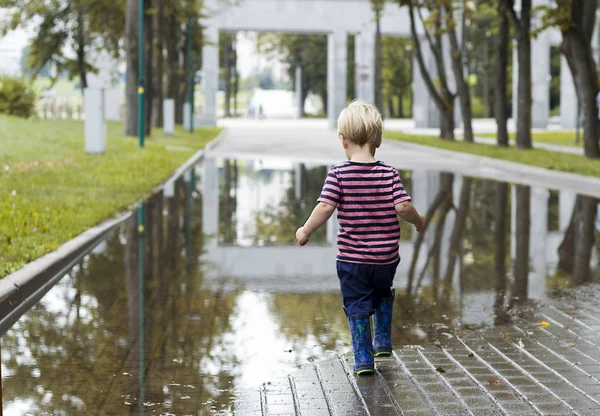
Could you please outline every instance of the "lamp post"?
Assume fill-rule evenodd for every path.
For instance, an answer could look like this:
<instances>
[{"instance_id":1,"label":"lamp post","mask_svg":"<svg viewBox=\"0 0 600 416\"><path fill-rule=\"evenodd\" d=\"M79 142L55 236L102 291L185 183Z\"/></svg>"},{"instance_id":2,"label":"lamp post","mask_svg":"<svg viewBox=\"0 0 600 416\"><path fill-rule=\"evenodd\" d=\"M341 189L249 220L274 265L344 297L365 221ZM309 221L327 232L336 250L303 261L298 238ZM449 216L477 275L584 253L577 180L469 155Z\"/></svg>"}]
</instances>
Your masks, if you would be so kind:
<instances>
[{"instance_id":1,"label":"lamp post","mask_svg":"<svg viewBox=\"0 0 600 416\"><path fill-rule=\"evenodd\" d=\"M139 147L144 148L144 92L145 94L144 85L144 57L145 47L144 24L144 0L139 0L138 3L138 59L138 133Z\"/></svg>"}]
</instances>

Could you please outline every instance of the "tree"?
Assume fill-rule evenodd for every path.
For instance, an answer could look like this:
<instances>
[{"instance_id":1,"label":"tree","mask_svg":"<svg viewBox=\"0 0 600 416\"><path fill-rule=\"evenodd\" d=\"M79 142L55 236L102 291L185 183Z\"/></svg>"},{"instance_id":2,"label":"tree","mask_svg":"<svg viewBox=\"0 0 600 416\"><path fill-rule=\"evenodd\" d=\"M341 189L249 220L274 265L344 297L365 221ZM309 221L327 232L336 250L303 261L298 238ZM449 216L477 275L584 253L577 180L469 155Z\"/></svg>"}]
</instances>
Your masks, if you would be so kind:
<instances>
[{"instance_id":1,"label":"tree","mask_svg":"<svg viewBox=\"0 0 600 416\"><path fill-rule=\"evenodd\" d=\"M28 47L28 56L25 69L35 78L49 66L54 68L54 82L60 74L67 73L70 79L79 77L81 92L87 87L87 74L96 70L90 56L94 50L107 50L118 56L118 41L122 36L122 25L123 13L121 1L107 2L100 0L74 0L62 1L24 0L1 0L0 6L12 9L8 20L0 25L0 33L5 34L10 31L35 22L35 33ZM75 52L73 58L70 51Z\"/></svg>"},{"instance_id":2,"label":"tree","mask_svg":"<svg viewBox=\"0 0 600 416\"><path fill-rule=\"evenodd\" d=\"M507 125L508 117L507 92L508 76L507 72L509 56L509 18L507 12L505 0L498 0L497 7L498 17L500 21L500 26L496 44L498 55L496 59L495 90L495 115L497 127L497 144L500 146L508 146L509 142Z\"/></svg>"},{"instance_id":3,"label":"tree","mask_svg":"<svg viewBox=\"0 0 600 416\"><path fill-rule=\"evenodd\" d=\"M518 55L518 94L517 117L517 126L516 147L519 149L532 149L531 129L532 111L532 89L531 66L531 14L532 0L521 0L520 16L517 16L514 6L514 0L504 0L517 43Z\"/></svg>"},{"instance_id":4,"label":"tree","mask_svg":"<svg viewBox=\"0 0 600 416\"><path fill-rule=\"evenodd\" d=\"M394 37L384 37L382 40L382 72L383 94L384 100L387 104L389 116L401 118L405 117L403 106L404 97L411 97L412 85L412 43L409 39ZM398 105L398 111L396 112L394 106L394 97L397 97Z\"/></svg>"},{"instance_id":5,"label":"tree","mask_svg":"<svg viewBox=\"0 0 600 416\"><path fill-rule=\"evenodd\" d=\"M126 101L125 124L125 135L138 136L138 131L137 115L138 113L138 65L139 61L138 44L140 40L138 34L138 16L139 4L138 0L127 0L126 17L125 42L126 62L126 86L125 95Z\"/></svg>"},{"instance_id":6,"label":"tree","mask_svg":"<svg viewBox=\"0 0 600 416\"><path fill-rule=\"evenodd\" d=\"M562 39L561 49L565 56L572 74L583 118L584 142L585 155L590 158L600 158L600 150L598 138L600 126L597 115L596 96L598 89L597 67L593 56L592 41L596 20L597 0L557 0L555 9L546 8L545 26L554 25L559 27L562 33Z\"/></svg>"},{"instance_id":7,"label":"tree","mask_svg":"<svg viewBox=\"0 0 600 416\"><path fill-rule=\"evenodd\" d=\"M288 64L288 74L291 79L294 79L296 65L302 65L302 103L304 103L309 92L319 95L322 98L324 111L327 112L327 37L322 35L290 35L272 34L260 34L258 38L258 50L274 58L276 57L281 59Z\"/></svg>"},{"instance_id":8,"label":"tree","mask_svg":"<svg viewBox=\"0 0 600 416\"><path fill-rule=\"evenodd\" d=\"M421 74L426 85L428 91L440 113L441 121L440 137L449 140L454 140L454 104L455 94L450 91L446 73L444 56L442 52L442 23L443 8L436 7L432 4L429 9L430 17L426 20L424 19L420 4L413 0L399 0L399 4L408 6L409 10L411 36L413 40L415 54ZM430 48L435 60L438 77L435 83L428 71L425 61L422 44ZM425 35L425 40L423 43L418 37L416 26L417 15L424 29Z\"/></svg>"},{"instance_id":9,"label":"tree","mask_svg":"<svg viewBox=\"0 0 600 416\"><path fill-rule=\"evenodd\" d=\"M375 101L375 105L383 115L383 93L382 70L382 45L381 22L381 15L383 11L385 0L371 0L371 4L374 12L376 29L375 48L375 96L374 94Z\"/></svg>"},{"instance_id":10,"label":"tree","mask_svg":"<svg viewBox=\"0 0 600 416\"><path fill-rule=\"evenodd\" d=\"M163 127L163 111L164 91L163 87L164 73L164 59L163 55L164 45L163 34L165 19L165 13L163 5L163 0L153 0L153 8L155 12L153 16L153 26L154 32L153 39L154 43L152 48L154 52L152 66L153 66L152 91L153 92L151 109L152 115L152 125L155 127Z\"/></svg>"},{"instance_id":11,"label":"tree","mask_svg":"<svg viewBox=\"0 0 600 416\"><path fill-rule=\"evenodd\" d=\"M446 30L449 40L450 47L452 68L461 107L461 112L463 120L464 140L468 142L474 142L474 137L472 127L472 113L471 94L469 84L465 79L463 69L464 49L458 42L456 31L456 24L454 18L455 11L450 0L446 0L442 2L442 6L445 10L446 26ZM462 9L463 20L466 16L467 10L463 4L463 11ZM465 43L465 33L463 33L461 41Z\"/></svg>"}]
</instances>

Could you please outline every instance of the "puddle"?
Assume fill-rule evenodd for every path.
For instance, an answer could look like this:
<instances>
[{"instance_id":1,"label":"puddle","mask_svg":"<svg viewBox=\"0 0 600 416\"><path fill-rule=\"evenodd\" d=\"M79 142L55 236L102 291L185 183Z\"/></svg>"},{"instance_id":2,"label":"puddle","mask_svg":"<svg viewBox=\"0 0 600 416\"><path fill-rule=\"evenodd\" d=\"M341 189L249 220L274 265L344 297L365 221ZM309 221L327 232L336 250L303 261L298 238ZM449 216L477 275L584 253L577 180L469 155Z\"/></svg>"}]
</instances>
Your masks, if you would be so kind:
<instances>
[{"instance_id":1,"label":"puddle","mask_svg":"<svg viewBox=\"0 0 600 416\"><path fill-rule=\"evenodd\" d=\"M141 257L137 214L106 238L2 337L2 395L4 415L121 414L137 410L142 400L146 414L207 414L229 411L237 390L259 385L308 363L351 351L350 341L335 274L335 226L333 222L315 234L308 248L294 246L294 232L310 214L321 188L328 167L292 164L276 160L251 161L209 160L195 168L200 179L195 183L177 182L171 196L155 195L145 205L144 253ZM437 342L458 327L490 327L510 315L509 308L515 297L522 302L563 296L564 288L598 279L598 243L589 249L589 237L598 236L594 226L595 200L566 191L521 187L430 171L401 171L404 184L420 211L431 211L432 224L422 237L403 224L400 250L403 259L395 280L394 339L395 346ZM527 221L531 223L530 234L520 232ZM588 276L581 269L586 260L591 266Z\"/></svg>"}]
</instances>

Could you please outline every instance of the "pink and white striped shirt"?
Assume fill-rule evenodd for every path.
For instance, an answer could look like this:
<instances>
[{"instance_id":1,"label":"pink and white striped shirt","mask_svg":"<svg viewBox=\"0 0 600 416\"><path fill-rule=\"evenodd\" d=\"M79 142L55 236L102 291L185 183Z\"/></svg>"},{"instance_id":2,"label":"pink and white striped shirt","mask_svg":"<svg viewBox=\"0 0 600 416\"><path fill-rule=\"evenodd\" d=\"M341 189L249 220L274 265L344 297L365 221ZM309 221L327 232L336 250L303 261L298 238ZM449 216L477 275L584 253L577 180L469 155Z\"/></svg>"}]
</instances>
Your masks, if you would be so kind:
<instances>
[{"instance_id":1,"label":"pink and white striped shirt","mask_svg":"<svg viewBox=\"0 0 600 416\"><path fill-rule=\"evenodd\" d=\"M412 199L403 187L398 171L394 168L380 161L369 163L361 163L349 161L333 167L329 172L318 201L332 205L337 208L339 225L337 261L367 264L390 264L399 260L400 225L395 209L395 205Z\"/></svg>"}]
</instances>

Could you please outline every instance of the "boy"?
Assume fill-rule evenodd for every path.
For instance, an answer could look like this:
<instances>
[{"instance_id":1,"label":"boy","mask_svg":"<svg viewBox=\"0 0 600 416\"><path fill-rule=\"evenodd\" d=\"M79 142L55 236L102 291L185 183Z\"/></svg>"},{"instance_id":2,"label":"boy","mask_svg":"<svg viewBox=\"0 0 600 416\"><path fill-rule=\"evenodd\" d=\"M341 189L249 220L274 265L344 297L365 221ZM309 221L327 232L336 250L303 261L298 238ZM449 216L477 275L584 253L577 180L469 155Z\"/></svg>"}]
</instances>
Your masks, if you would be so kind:
<instances>
[{"instance_id":1,"label":"boy","mask_svg":"<svg viewBox=\"0 0 600 416\"><path fill-rule=\"evenodd\" d=\"M400 177L396 169L374 158L376 150L382 144L382 117L374 106L357 100L341 112L338 121L338 135L349 161L339 164L330 170L317 205L305 225L297 230L296 237L300 246L306 245L314 232L326 222L337 208L339 221L337 271L340 282L344 308L349 323L355 359L354 371L357 375L374 373L374 356L390 356L392 351L391 336L391 326L394 292L392 288L394 276L400 260L399 253L400 228L398 216L414 225L419 233L424 229L424 218L410 202L411 198L403 188ZM370 318L373 314L374 336L372 341Z\"/></svg>"}]
</instances>

